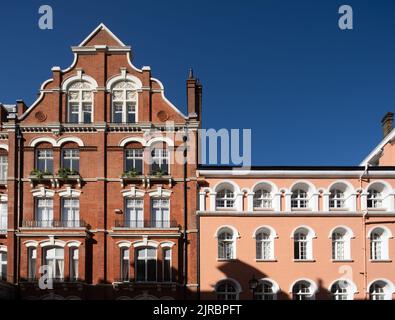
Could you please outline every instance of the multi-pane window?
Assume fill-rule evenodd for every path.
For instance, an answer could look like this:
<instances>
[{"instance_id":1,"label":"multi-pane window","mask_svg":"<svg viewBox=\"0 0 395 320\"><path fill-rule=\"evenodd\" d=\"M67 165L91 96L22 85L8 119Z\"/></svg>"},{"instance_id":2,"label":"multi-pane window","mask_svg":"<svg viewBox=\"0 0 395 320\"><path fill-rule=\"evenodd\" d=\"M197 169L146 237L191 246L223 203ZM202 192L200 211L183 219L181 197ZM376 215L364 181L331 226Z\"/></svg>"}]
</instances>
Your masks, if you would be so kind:
<instances>
[{"instance_id":1,"label":"multi-pane window","mask_svg":"<svg viewBox=\"0 0 395 320\"><path fill-rule=\"evenodd\" d=\"M138 148L134 149L126 149L125 152L125 171L129 171L133 170L134 171L138 174L142 174L143 172L143 149L140 148L136 149Z\"/></svg>"},{"instance_id":2,"label":"multi-pane window","mask_svg":"<svg viewBox=\"0 0 395 320\"><path fill-rule=\"evenodd\" d=\"M272 259L272 240L269 233L265 232L261 231L263 232L259 232L256 236L256 258L260 260L268 260Z\"/></svg>"},{"instance_id":3,"label":"multi-pane window","mask_svg":"<svg viewBox=\"0 0 395 320\"><path fill-rule=\"evenodd\" d=\"M53 150L51 149L37 149L36 152L36 168L42 172L54 173L53 172Z\"/></svg>"},{"instance_id":4,"label":"multi-pane window","mask_svg":"<svg viewBox=\"0 0 395 320\"><path fill-rule=\"evenodd\" d=\"M151 226L155 228L169 228L170 226L170 200L168 199L162 198L158 198L156 199L152 199L151 204Z\"/></svg>"},{"instance_id":5,"label":"multi-pane window","mask_svg":"<svg viewBox=\"0 0 395 320\"><path fill-rule=\"evenodd\" d=\"M167 248L163 249L163 281L166 282L171 282L172 280L171 260L171 252L172 252L170 248Z\"/></svg>"},{"instance_id":6,"label":"multi-pane window","mask_svg":"<svg viewBox=\"0 0 395 320\"><path fill-rule=\"evenodd\" d=\"M291 201L291 207L294 208L298 209L307 208L308 206L307 192L301 189L297 189L292 192Z\"/></svg>"},{"instance_id":7,"label":"multi-pane window","mask_svg":"<svg viewBox=\"0 0 395 320\"><path fill-rule=\"evenodd\" d=\"M235 199L233 191L229 189L223 189L216 193L216 207L220 209L223 208L233 208L235 203Z\"/></svg>"},{"instance_id":8,"label":"multi-pane window","mask_svg":"<svg viewBox=\"0 0 395 320\"><path fill-rule=\"evenodd\" d=\"M168 174L169 172L169 153L168 149L162 148L155 148L151 150L152 165L151 163L151 173L161 172L163 174Z\"/></svg>"},{"instance_id":9,"label":"multi-pane window","mask_svg":"<svg viewBox=\"0 0 395 320\"><path fill-rule=\"evenodd\" d=\"M334 232L332 235L332 259L335 260L345 260L346 258L346 251L345 253L346 247L346 243L344 234L340 232Z\"/></svg>"},{"instance_id":10,"label":"multi-pane window","mask_svg":"<svg viewBox=\"0 0 395 320\"><path fill-rule=\"evenodd\" d=\"M381 208L382 206L382 195L378 190L374 189L370 189L368 192L367 201L367 207L370 208Z\"/></svg>"},{"instance_id":11,"label":"multi-pane window","mask_svg":"<svg viewBox=\"0 0 395 320\"><path fill-rule=\"evenodd\" d=\"M121 248L120 253L120 259L121 257L120 266L120 271L121 281L129 281L130 279L129 273L130 265L130 252L129 248Z\"/></svg>"},{"instance_id":12,"label":"multi-pane window","mask_svg":"<svg viewBox=\"0 0 395 320\"><path fill-rule=\"evenodd\" d=\"M36 201L36 216L37 226L42 227L51 227L53 223L53 199L51 198L37 198Z\"/></svg>"},{"instance_id":13,"label":"multi-pane window","mask_svg":"<svg viewBox=\"0 0 395 320\"><path fill-rule=\"evenodd\" d=\"M137 109L136 111L137 103L137 92L132 82L128 81L121 81L117 82L113 88L112 95L112 111L113 109L112 117L114 123L135 123L137 119Z\"/></svg>"},{"instance_id":14,"label":"multi-pane window","mask_svg":"<svg viewBox=\"0 0 395 320\"><path fill-rule=\"evenodd\" d=\"M63 149L62 152L62 166L64 169L68 169L72 171L79 171L80 154L78 149Z\"/></svg>"},{"instance_id":15,"label":"multi-pane window","mask_svg":"<svg viewBox=\"0 0 395 320\"><path fill-rule=\"evenodd\" d=\"M79 209L79 198L63 198L62 201L62 220L65 227L79 227L80 220Z\"/></svg>"},{"instance_id":16,"label":"multi-pane window","mask_svg":"<svg viewBox=\"0 0 395 320\"><path fill-rule=\"evenodd\" d=\"M341 190L335 189L330 191L330 208L335 208L333 209L340 208L344 208L345 204L345 199L344 194Z\"/></svg>"},{"instance_id":17,"label":"multi-pane window","mask_svg":"<svg viewBox=\"0 0 395 320\"><path fill-rule=\"evenodd\" d=\"M387 284L381 281L376 281L371 285L369 291L371 301L372 300L386 300L386 286Z\"/></svg>"},{"instance_id":18,"label":"multi-pane window","mask_svg":"<svg viewBox=\"0 0 395 320\"><path fill-rule=\"evenodd\" d=\"M308 237L306 233L302 232L299 232L295 234L294 239L294 258L298 260L307 260L308 258Z\"/></svg>"},{"instance_id":19,"label":"multi-pane window","mask_svg":"<svg viewBox=\"0 0 395 320\"><path fill-rule=\"evenodd\" d=\"M69 88L68 91L68 121L71 123L92 123L93 103L93 94L91 86L88 82L84 81L74 82Z\"/></svg>"},{"instance_id":20,"label":"multi-pane window","mask_svg":"<svg viewBox=\"0 0 395 320\"><path fill-rule=\"evenodd\" d=\"M224 281L217 286L216 291L217 299L220 300L237 300L238 298L238 293L235 287L232 283L228 281Z\"/></svg>"},{"instance_id":21,"label":"multi-pane window","mask_svg":"<svg viewBox=\"0 0 395 320\"><path fill-rule=\"evenodd\" d=\"M5 155L1 155L0 158L0 181L6 181L8 176L8 157Z\"/></svg>"},{"instance_id":22,"label":"multi-pane window","mask_svg":"<svg viewBox=\"0 0 395 320\"><path fill-rule=\"evenodd\" d=\"M64 278L64 249L59 247L52 247L54 248L47 249L45 253L44 261L46 265L50 267L49 274L50 277L54 279L63 280Z\"/></svg>"},{"instance_id":23,"label":"multi-pane window","mask_svg":"<svg viewBox=\"0 0 395 320\"><path fill-rule=\"evenodd\" d=\"M259 283L255 290L255 292L254 299L259 300L275 300L276 298L276 293L274 292L273 285L271 282L267 281L263 281Z\"/></svg>"},{"instance_id":24,"label":"multi-pane window","mask_svg":"<svg viewBox=\"0 0 395 320\"><path fill-rule=\"evenodd\" d=\"M334 300L349 300L349 294L350 286L346 281L342 280L340 281L338 281L332 285L331 289L331 293Z\"/></svg>"},{"instance_id":25,"label":"multi-pane window","mask_svg":"<svg viewBox=\"0 0 395 320\"><path fill-rule=\"evenodd\" d=\"M382 233L383 232L375 231L371 233L370 240L370 245L371 259L374 260L382 260L383 258L383 242L384 242Z\"/></svg>"},{"instance_id":26,"label":"multi-pane window","mask_svg":"<svg viewBox=\"0 0 395 320\"><path fill-rule=\"evenodd\" d=\"M313 298L312 287L311 289L311 284L305 281L298 281L293 287L292 294L293 292L293 299L296 300L310 300Z\"/></svg>"},{"instance_id":27,"label":"multi-pane window","mask_svg":"<svg viewBox=\"0 0 395 320\"><path fill-rule=\"evenodd\" d=\"M7 252L5 251L0 251L0 266L1 278L2 280L6 280L7 278Z\"/></svg>"},{"instance_id":28,"label":"multi-pane window","mask_svg":"<svg viewBox=\"0 0 395 320\"><path fill-rule=\"evenodd\" d=\"M272 199L271 194L269 191L262 189L261 190L257 190L254 195L254 209L267 209L272 208Z\"/></svg>"},{"instance_id":29,"label":"multi-pane window","mask_svg":"<svg viewBox=\"0 0 395 320\"><path fill-rule=\"evenodd\" d=\"M7 230L8 220L8 206L6 201L1 201L0 204L0 232L4 232Z\"/></svg>"},{"instance_id":30,"label":"multi-pane window","mask_svg":"<svg viewBox=\"0 0 395 320\"><path fill-rule=\"evenodd\" d=\"M70 248L70 262L69 260L70 268L70 280L72 281L76 281L78 278L78 272L79 256L79 252L78 248L74 247Z\"/></svg>"},{"instance_id":31,"label":"multi-pane window","mask_svg":"<svg viewBox=\"0 0 395 320\"><path fill-rule=\"evenodd\" d=\"M125 201L125 227L136 228L143 228L144 226L144 219L143 208L144 202L143 204L143 199L133 198L127 198Z\"/></svg>"},{"instance_id":32,"label":"multi-pane window","mask_svg":"<svg viewBox=\"0 0 395 320\"><path fill-rule=\"evenodd\" d=\"M234 240L233 233L229 230L223 230L218 236L218 258L221 259L225 259L227 260L234 259Z\"/></svg>"},{"instance_id":33,"label":"multi-pane window","mask_svg":"<svg viewBox=\"0 0 395 320\"><path fill-rule=\"evenodd\" d=\"M153 282L157 281L157 269L156 252L156 248L145 248L141 249L136 249L136 280L143 282Z\"/></svg>"},{"instance_id":34,"label":"multi-pane window","mask_svg":"<svg viewBox=\"0 0 395 320\"><path fill-rule=\"evenodd\" d=\"M36 277L36 265L37 253L37 249L33 247L29 247L28 250L28 277L30 280L34 280Z\"/></svg>"}]
</instances>

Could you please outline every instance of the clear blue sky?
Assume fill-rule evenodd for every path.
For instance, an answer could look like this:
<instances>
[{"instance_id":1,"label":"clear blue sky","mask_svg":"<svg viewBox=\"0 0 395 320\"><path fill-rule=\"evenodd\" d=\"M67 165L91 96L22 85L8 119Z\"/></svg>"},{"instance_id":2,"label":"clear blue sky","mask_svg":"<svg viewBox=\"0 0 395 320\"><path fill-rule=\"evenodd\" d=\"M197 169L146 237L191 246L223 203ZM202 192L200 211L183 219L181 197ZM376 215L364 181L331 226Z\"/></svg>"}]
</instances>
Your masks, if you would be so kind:
<instances>
[{"instance_id":1,"label":"clear blue sky","mask_svg":"<svg viewBox=\"0 0 395 320\"><path fill-rule=\"evenodd\" d=\"M51 76L50 67L55 66L68 67L72 61L71 45L77 45L102 21L126 43L132 46L135 66L151 65L153 75L164 83L167 97L184 112L186 107L185 82L188 68L192 66L204 85L204 107L203 126L207 128L252 128L253 165L354 165L359 163L382 138L380 121L385 112L395 110L395 1L376 0L336 1L297 0L191 1L182 0L162 1L145 0L141 1L28 1L14 0L0 3L0 34L1 38L0 57L0 102L13 104L16 99L24 99L29 105L34 101L41 83ZM338 7L343 4L353 5L354 13L354 31L341 31L338 27ZM38 27L38 7L44 4L52 5L54 12L54 30L41 31Z\"/></svg>"}]
</instances>

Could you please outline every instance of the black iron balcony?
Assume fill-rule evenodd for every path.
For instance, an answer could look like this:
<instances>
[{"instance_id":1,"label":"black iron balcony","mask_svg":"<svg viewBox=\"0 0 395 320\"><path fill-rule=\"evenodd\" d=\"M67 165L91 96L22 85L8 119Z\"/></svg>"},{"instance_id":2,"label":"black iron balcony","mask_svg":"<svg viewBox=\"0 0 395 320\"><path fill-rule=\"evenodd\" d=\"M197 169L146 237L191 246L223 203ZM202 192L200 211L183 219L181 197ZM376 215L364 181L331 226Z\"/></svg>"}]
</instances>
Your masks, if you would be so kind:
<instances>
[{"instance_id":1,"label":"black iron balcony","mask_svg":"<svg viewBox=\"0 0 395 320\"><path fill-rule=\"evenodd\" d=\"M177 221L175 220L160 220L156 221L150 220L116 220L115 223L115 227L118 228L140 229L146 229L148 228L159 229L174 228L178 227Z\"/></svg>"},{"instance_id":2,"label":"black iron balcony","mask_svg":"<svg viewBox=\"0 0 395 320\"><path fill-rule=\"evenodd\" d=\"M22 227L27 228L85 228L87 225L84 220L31 220L23 220L22 223Z\"/></svg>"}]
</instances>

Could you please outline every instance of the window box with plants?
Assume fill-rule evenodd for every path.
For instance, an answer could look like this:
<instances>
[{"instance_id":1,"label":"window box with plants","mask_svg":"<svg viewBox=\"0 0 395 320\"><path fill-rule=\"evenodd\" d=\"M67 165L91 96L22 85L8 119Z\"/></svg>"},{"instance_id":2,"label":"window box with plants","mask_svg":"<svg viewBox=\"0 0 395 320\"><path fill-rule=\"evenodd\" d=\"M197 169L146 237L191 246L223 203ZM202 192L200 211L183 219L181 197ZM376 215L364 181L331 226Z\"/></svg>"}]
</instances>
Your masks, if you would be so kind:
<instances>
[{"instance_id":1,"label":"window box with plants","mask_svg":"<svg viewBox=\"0 0 395 320\"><path fill-rule=\"evenodd\" d=\"M67 168L60 168L57 173L56 178L57 181L70 182L76 181L80 187L81 181L81 177L78 171Z\"/></svg>"},{"instance_id":2,"label":"window box with plants","mask_svg":"<svg viewBox=\"0 0 395 320\"><path fill-rule=\"evenodd\" d=\"M168 172L163 170L159 168L155 168L157 169L153 169L150 174L147 178L148 186L150 186L150 183L153 182L163 182L165 181L169 183L169 186L173 185L172 184L172 179Z\"/></svg>"},{"instance_id":3,"label":"window box with plants","mask_svg":"<svg viewBox=\"0 0 395 320\"><path fill-rule=\"evenodd\" d=\"M140 172L134 169L132 169L130 170L124 171L121 177L123 186L126 182L140 182L144 184L145 178Z\"/></svg>"},{"instance_id":4,"label":"window box with plants","mask_svg":"<svg viewBox=\"0 0 395 320\"><path fill-rule=\"evenodd\" d=\"M54 174L48 171L44 171L37 169L35 169L31 171L29 177L28 177L31 182L32 185L42 182L51 181L51 184L54 184Z\"/></svg>"}]
</instances>

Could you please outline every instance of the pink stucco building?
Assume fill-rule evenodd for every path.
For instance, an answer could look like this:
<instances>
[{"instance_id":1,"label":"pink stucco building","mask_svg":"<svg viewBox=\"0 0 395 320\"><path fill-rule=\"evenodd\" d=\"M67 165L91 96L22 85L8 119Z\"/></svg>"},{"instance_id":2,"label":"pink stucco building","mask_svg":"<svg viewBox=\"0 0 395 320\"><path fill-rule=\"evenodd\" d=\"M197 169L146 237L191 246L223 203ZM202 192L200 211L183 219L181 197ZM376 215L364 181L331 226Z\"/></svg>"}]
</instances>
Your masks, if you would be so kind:
<instances>
[{"instance_id":1,"label":"pink stucco building","mask_svg":"<svg viewBox=\"0 0 395 320\"><path fill-rule=\"evenodd\" d=\"M384 139L358 166L342 167L254 167L247 171L233 167L201 167L198 172L199 190L199 258L200 292L203 299L395 299L395 266L393 260L395 256L395 215L394 200L395 178L395 131L392 124L393 115L389 112L383 120Z\"/></svg>"}]
</instances>

